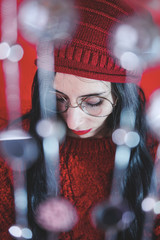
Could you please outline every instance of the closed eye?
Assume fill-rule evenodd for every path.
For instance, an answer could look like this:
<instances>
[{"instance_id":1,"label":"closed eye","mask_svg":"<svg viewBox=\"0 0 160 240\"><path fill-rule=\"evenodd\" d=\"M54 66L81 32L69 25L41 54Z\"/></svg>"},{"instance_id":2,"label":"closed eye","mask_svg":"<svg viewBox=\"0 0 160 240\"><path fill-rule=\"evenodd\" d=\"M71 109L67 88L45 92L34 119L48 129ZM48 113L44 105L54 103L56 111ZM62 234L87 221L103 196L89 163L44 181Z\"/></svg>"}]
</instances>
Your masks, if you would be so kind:
<instances>
[{"instance_id":1,"label":"closed eye","mask_svg":"<svg viewBox=\"0 0 160 240\"><path fill-rule=\"evenodd\" d=\"M83 101L83 105L85 105L87 107L97 107L103 104L103 99L102 99L95 97L93 98L88 98Z\"/></svg>"},{"instance_id":2,"label":"closed eye","mask_svg":"<svg viewBox=\"0 0 160 240\"><path fill-rule=\"evenodd\" d=\"M97 107L101 105L103 103L101 102L95 104L87 103L88 108L89 107Z\"/></svg>"},{"instance_id":3,"label":"closed eye","mask_svg":"<svg viewBox=\"0 0 160 240\"><path fill-rule=\"evenodd\" d=\"M56 97L56 99L57 101L62 103L65 102L67 102L65 101L67 100L62 97Z\"/></svg>"},{"instance_id":4,"label":"closed eye","mask_svg":"<svg viewBox=\"0 0 160 240\"><path fill-rule=\"evenodd\" d=\"M56 98L57 102L62 103L67 102L68 99L64 96L62 94L56 93Z\"/></svg>"}]
</instances>

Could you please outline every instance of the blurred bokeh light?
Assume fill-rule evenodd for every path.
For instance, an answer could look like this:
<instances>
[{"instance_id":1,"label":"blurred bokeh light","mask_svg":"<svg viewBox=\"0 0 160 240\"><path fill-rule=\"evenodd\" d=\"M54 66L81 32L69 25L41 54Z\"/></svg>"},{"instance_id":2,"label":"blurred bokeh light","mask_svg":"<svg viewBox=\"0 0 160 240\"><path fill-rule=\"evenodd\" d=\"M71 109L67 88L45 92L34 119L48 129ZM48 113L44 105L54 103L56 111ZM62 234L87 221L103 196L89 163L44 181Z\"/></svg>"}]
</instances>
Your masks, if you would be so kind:
<instances>
[{"instance_id":1,"label":"blurred bokeh light","mask_svg":"<svg viewBox=\"0 0 160 240\"><path fill-rule=\"evenodd\" d=\"M37 210L37 217L36 215L37 223L39 224L45 229L52 232L56 232L67 231L71 230L78 220L78 216L76 210L72 204L67 200L62 198L51 198L40 204Z\"/></svg>"}]
</instances>

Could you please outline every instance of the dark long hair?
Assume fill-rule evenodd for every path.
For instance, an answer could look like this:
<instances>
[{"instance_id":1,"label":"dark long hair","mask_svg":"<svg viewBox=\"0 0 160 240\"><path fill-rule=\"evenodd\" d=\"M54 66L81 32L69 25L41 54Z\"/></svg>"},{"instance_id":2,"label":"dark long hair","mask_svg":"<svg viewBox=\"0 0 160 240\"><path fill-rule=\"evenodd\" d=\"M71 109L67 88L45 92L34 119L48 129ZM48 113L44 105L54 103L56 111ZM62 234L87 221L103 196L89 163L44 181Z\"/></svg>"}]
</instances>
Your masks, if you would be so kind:
<instances>
[{"instance_id":1,"label":"dark long hair","mask_svg":"<svg viewBox=\"0 0 160 240\"><path fill-rule=\"evenodd\" d=\"M146 102L144 94L141 88L134 84L130 83L120 84L122 83L113 84L113 88L116 93L118 97L118 104L117 108L113 113L108 119L109 122L113 122L114 126L111 127L115 127L119 126L120 120L120 114L123 109L129 109L135 113L135 129L139 134L140 138L140 142L138 146L132 149L129 163L125 173L123 177L122 186L122 191L124 199L126 199L130 207L135 215L135 219L127 230L120 232L118 239L124 239L141 240L144 227L144 214L141 205L143 200L147 195L149 191L150 187L151 179L153 168L153 160L148 150L147 145L147 128L145 116L145 104Z\"/></svg>"},{"instance_id":2,"label":"dark long hair","mask_svg":"<svg viewBox=\"0 0 160 240\"><path fill-rule=\"evenodd\" d=\"M123 109L125 108L133 110L135 114L135 129L139 134L140 138L140 142L138 146L132 149L131 154L130 161L121 185L124 199L126 199L135 216L134 220L128 229L119 233L118 240L139 240L141 239L144 221L144 215L141 209L141 201L147 196L150 186L153 167L153 162L146 146L146 134L147 130L145 120L145 97L142 90L134 84L130 83L112 83L112 89L118 98L118 103L114 110L106 121L106 126L113 130L120 126L120 115ZM27 174L28 184L28 199L29 203L28 208L29 208L28 213L29 222L33 230L34 238L32 239L45 239L45 232L35 223L34 218L35 210L39 203L46 198L46 176L42 145L41 139L38 136L35 129L37 123L40 119L39 85L36 72L34 79L32 89L32 107L30 112L23 116L23 120L28 120L30 126L29 131L36 139L39 145L40 151L38 161L29 169Z\"/></svg>"}]
</instances>

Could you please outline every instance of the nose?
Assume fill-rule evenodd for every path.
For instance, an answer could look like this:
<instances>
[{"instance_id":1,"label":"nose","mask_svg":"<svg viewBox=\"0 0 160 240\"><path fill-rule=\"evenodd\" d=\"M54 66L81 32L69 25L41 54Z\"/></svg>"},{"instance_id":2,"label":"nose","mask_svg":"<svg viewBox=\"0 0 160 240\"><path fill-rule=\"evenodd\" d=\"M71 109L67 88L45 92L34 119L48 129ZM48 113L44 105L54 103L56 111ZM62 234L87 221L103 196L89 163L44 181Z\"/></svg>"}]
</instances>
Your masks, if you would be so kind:
<instances>
[{"instance_id":1,"label":"nose","mask_svg":"<svg viewBox=\"0 0 160 240\"><path fill-rule=\"evenodd\" d=\"M80 129L79 128L79 126L81 126L84 121L85 116L84 115L84 114L80 108L78 107L76 108L69 108L65 114L64 119L69 129L76 130Z\"/></svg>"}]
</instances>

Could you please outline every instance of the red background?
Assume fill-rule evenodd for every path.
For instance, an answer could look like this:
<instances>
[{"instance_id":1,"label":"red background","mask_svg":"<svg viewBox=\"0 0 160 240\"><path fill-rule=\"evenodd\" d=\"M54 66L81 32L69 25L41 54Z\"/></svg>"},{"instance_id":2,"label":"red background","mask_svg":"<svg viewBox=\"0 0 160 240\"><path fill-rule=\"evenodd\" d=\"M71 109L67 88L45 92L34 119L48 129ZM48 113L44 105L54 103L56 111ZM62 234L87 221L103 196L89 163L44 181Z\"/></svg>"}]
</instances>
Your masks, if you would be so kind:
<instances>
[{"instance_id":1,"label":"red background","mask_svg":"<svg viewBox=\"0 0 160 240\"><path fill-rule=\"evenodd\" d=\"M29 43L25 40L23 38L20 33L19 31L18 33L18 37L17 42L23 47L24 53L23 57L20 61L19 63L20 77L20 85L19 83L20 90L21 112L23 113L27 111L30 107L31 101L31 88L33 77L35 73L36 69L34 62L36 58L36 50L35 46ZM153 93L155 89L160 88L160 64L150 69L147 69L144 73L140 84L144 91L146 95L146 98L149 99L149 96ZM7 112L6 102L5 89L5 79L2 68L2 61L0 61L0 129L5 124L8 117ZM159 26L160 24L160 18L156 17L160 15L156 15L152 10L151 12L155 21ZM0 4L1 4L1 0L0 0Z\"/></svg>"}]
</instances>

